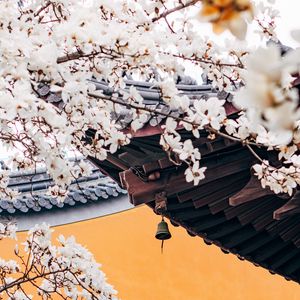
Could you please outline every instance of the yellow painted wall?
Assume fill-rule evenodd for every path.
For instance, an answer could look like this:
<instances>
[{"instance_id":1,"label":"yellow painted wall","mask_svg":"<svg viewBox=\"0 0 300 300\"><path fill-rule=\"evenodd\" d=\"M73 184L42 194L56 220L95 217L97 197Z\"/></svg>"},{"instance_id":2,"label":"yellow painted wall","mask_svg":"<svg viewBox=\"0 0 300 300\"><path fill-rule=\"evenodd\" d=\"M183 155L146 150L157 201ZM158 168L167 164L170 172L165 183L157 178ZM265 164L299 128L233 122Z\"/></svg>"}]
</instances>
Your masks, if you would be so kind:
<instances>
[{"instance_id":1,"label":"yellow painted wall","mask_svg":"<svg viewBox=\"0 0 300 300\"><path fill-rule=\"evenodd\" d=\"M68 225L56 227L55 235L61 234L68 235L75 235L78 241L94 253L97 261L101 263L110 283L119 291L119 296L124 300L260 300L287 300L300 299L300 286L277 275L272 275L262 268L258 268L247 262L238 260L234 255L226 255L218 248L214 246L207 246L201 239L196 237L192 238L181 228L170 227L173 237L165 243L164 254L160 254L160 242L154 239L157 223L161 220L147 207L143 206L129 211L105 217ZM13 243L6 241L1 241L0 256L7 256L7 247ZM25 233L19 233L19 239L23 238Z\"/></svg>"}]
</instances>

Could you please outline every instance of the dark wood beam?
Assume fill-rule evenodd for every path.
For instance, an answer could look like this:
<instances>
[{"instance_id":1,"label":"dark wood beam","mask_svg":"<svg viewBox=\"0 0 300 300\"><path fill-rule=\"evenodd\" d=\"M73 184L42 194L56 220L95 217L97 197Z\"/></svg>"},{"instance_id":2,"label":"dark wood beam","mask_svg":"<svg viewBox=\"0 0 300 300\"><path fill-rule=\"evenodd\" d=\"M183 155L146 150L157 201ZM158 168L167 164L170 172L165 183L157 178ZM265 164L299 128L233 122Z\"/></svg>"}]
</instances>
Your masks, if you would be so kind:
<instances>
[{"instance_id":1,"label":"dark wood beam","mask_svg":"<svg viewBox=\"0 0 300 300\"><path fill-rule=\"evenodd\" d=\"M274 219L279 220L287 216L289 216L300 213L300 191L296 191L295 195L285 204L281 207L279 209L275 210L273 215Z\"/></svg>"},{"instance_id":2,"label":"dark wood beam","mask_svg":"<svg viewBox=\"0 0 300 300\"><path fill-rule=\"evenodd\" d=\"M252 201L265 196L274 194L268 187L264 188L261 186L261 182L259 180L256 176L252 175L246 186L233 196L229 198L229 203L231 206L235 206L248 202Z\"/></svg>"}]
</instances>

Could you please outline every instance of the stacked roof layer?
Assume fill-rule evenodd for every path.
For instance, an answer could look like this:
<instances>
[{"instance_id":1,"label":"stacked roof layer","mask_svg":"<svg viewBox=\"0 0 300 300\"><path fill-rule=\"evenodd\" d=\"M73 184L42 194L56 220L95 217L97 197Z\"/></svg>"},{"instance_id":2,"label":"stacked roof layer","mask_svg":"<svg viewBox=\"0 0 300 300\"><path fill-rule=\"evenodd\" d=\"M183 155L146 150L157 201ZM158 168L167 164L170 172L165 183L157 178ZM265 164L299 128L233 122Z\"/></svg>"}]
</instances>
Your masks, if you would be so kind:
<instances>
[{"instance_id":1,"label":"stacked roof layer","mask_svg":"<svg viewBox=\"0 0 300 300\"><path fill-rule=\"evenodd\" d=\"M207 167L206 178L200 182L198 186L186 182L184 174L186 165L174 165L165 152L160 148L158 132L142 129L132 140L130 144L112 155L104 162L92 159L99 167L104 172L121 184L128 192L130 200L134 205L145 203L151 207L155 213L159 213L169 218L174 225L179 225L187 229L188 233L193 236L199 236L205 240L207 244L214 244L220 247L223 252L236 254L239 259L252 261L254 265L263 267L286 278L300 282L300 219L297 214L300 210L292 199L284 195L275 195L268 190L261 187L260 182L253 177L250 167L257 162L255 157L242 144L219 137L214 140L208 139L208 133L203 130L199 139L195 139L189 132L182 130L181 135L183 139L192 139L194 146L198 147L202 156L202 165ZM191 100L216 96L227 100L230 95L215 92L210 86L179 86L182 93L189 96ZM151 85L132 82L128 82L128 86L133 83L141 91L144 98L144 104L164 109L164 105L158 94L154 97ZM146 125L159 129L165 118L161 118L156 122L152 121L157 116L151 116ZM265 159L273 160L276 155L263 149L254 149ZM235 117L237 111L231 103L226 102L228 117ZM124 122L125 129L129 127L130 122Z\"/></svg>"},{"instance_id":2,"label":"stacked roof layer","mask_svg":"<svg viewBox=\"0 0 300 300\"><path fill-rule=\"evenodd\" d=\"M72 182L66 199L62 202L47 194L47 187L54 185L53 181L47 173L45 169L40 169L33 172L16 172L11 174L9 183L9 187L20 192L19 196L14 200L1 199L0 204L0 210L1 216L6 215L13 215L16 213L38 212L44 210L59 209L65 207L75 206L85 204L101 201L105 201L106 199L113 198L126 194L125 190L120 188L118 184L102 174L99 169L94 167L92 174L88 177L82 177Z\"/></svg>"}]
</instances>

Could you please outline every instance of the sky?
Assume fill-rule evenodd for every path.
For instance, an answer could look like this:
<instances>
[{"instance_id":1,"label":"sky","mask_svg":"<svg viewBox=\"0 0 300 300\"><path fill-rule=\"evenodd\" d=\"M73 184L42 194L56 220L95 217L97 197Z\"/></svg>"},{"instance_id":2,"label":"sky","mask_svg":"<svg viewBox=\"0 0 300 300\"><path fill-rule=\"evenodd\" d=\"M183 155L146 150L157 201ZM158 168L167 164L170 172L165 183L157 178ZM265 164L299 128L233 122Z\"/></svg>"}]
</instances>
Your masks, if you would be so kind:
<instances>
[{"instance_id":1,"label":"sky","mask_svg":"<svg viewBox=\"0 0 300 300\"><path fill-rule=\"evenodd\" d=\"M280 14L280 18L277 19L277 25L276 32L278 36L282 43L292 46L297 47L297 43L292 39L290 35L290 31L294 29L300 29L300 0L275 0L274 7L279 10ZM211 25L208 23L199 23L199 29L204 35L208 35L214 40L218 42L222 42L226 38L232 39L232 35L227 32L223 33L220 35L215 35L211 29ZM247 37L247 41L251 44L256 43L256 35L252 35L250 32ZM266 0L253 0L257 3L261 2L266 3Z\"/></svg>"},{"instance_id":2,"label":"sky","mask_svg":"<svg viewBox=\"0 0 300 300\"><path fill-rule=\"evenodd\" d=\"M279 38L283 44L293 47L298 47L299 45L292 39L290 35L290 31L294 29L300 29L300 0L277 0L274 5L280 12L281 17L277 20L277 33ZM216 41L221 41L227 38L233 38L228 32L219 36L214 35L211 29L211 25L206 23L207 24L199 24L199 29L205 36L209 36ZM195 69L187 64L186 69L186 73L196 79L200 84L201 80L201 71ZM256 44L256 39L254 36L248 35L247 39L250 44ZM0 144L0 153L5 153L1 148ZM0 154L0 159L4 156ZM267 0L263 0L264 2Z\"/></svg>"},{"instance_id":3,"label":"sky","mask_svg":"<svg viewBox=\"0 0 300 300\"><path fill-rule=\"evenodd\" d=\"M300 0L275 0L274 7L279 10L280 16L277 20L276 25L277 23L276 32L278 37L281 42L285 45L295 48L300 46L295 40L293 40L290 34L290 31L296 29L300 29ZM208 23L202 23L198 22L199 30L203 36L207 36L214 41L219 45L223 45L225 40L232 40L235 38L227 31L219 35L213 33L211 25ZM201 85L201 75L202 71L198 68L195 68L192 64L188 63L185 66L185 73L190 76L194 78ZM261 41L258 35L252 32L250 25L246 39L247 43L255 47L261 45ZM266 3L268 0L253 0L257 3L261 2ZM197 14L198 8L195 14Z\"/></svg>"},{"instance_id":4,"label":"sky","mask_svg":"<svg viewBox=\"0 0 300 300\"><path fill-rule=\"evenodd\" d=\"M278 21L277 32L279 38L282 42L283 43L289 45L293 47L297 47L297 43L291 38L290 34L290 30L296 29L300 29L300 1L298 0L277 0L275 4L279 11L280 11L281 17Z\"/></svg>"}]
</instances>

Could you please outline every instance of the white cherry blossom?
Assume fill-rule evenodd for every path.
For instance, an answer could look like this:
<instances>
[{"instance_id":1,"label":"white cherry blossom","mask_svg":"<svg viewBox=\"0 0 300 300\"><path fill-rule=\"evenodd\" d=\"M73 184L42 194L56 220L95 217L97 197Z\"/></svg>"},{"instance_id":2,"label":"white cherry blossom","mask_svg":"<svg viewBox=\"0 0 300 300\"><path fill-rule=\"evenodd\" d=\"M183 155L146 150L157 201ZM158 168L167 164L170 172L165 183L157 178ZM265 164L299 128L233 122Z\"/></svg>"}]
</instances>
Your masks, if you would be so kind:
<instances>
[{"instance_id":1,"label":"white cherry blossom","mask_svg":"<svg viewBox=\"0 0 300 300\"><path fill-rule=\"evenodd\" d=\"M56 297L73 297L72 299L97 299L110 300L117 299L116 295L117 293L112 286L107 283L105 275L100 269L101 265L96 262L92 254L84 247L77 243L74 237L67 237L59 236L56 243L52 243L52 230L47 224L43 224L37 225L28 232L28 236L24 244L24 250L15 247L14 253L17 260L6 260L0 259L0 279L2 284L0 286L0 297L5 297L8 295L13 299L32 299L30 292L35 290L35 294L41 296L41 299Z\"/></svg>"},{"instance_id":2,"label":"white cherry blossom","mask_svg":"<svg viewBox=\"0 0 300 300\"><path fill-rule=\"evenodd\" d=\"M263 2L256 6L251 1L229 0L203 1L202 6L198 6L198 1L124 1L95 0L91 1L57 0L22 1L21 6L8 0L1 0L0 5L1 22L0 65L0 138L4 147L11 155L11 165L14 169L25 170L44 164L56 184L48 191L60 201L67 195L71 181L84 174L89 174L90 170L84 163L75 164L69 161L67 155L71 151L80 151L83 158L90 156L104 161L109 153L115 154L121 147L129 144L133 134L141 130L151 117L160 117L161 110L145 108L139 88L126 87L125 77L149 82L162 100L166 111L179 113L179 117L168 113L162 115L168 118L163 126L160 143L173 163L185 165L188 179L198 183L205 173L201 166L201 153L193 144L193 139L182 138L180 129L190 131L196 139L200 137L201 131L207 130L209 138L215 138L218 134L246 145L257 145L265 149L278 151L279 159L284 166L281 170L270 171L274 176L261 178L266 182L282 185L282 190L289 192L294 183L286 186L286 182L298 182L298 178L289 168L297 168L290 159L297 151L283 150L298 148L300 143L299 116L299 92L291 85L300 72L299 49L291 50L282 57L279 45L266 45L253 49L242 43L230 40L222 47L203 35L192 13L196 8L202 18L211 23L218 33L227 29L241 39L246 34L247 23L254 19L260 31L269 38L276 40L276 20L278 13L271 2ZM235 119L227 116L224 106L226 101L213 97L193 99L182 95L175 81L183 76L187 61L209 79L216 90L229 92L234 95L234 103L241 111ZM18 193L7 188L9 173L1 169L0 180L0 197L13 199ZM133 119L126 129L112 116L121 113L124 108ZM95 86L95 81L107 83L112 95ZM297 40L299 33L295 31L291 34ZM87 138L87 132L92 130L94 135ZM51 102L48 98L62 100Z\"/></svg>"},{"instance_id":3,"label":"white cherry blossom","mask_svg":"<svg viewBox=\"0 0 300 300\"><path fill-rule=\"evenodd\" d=\"M200 167L199 165L199 161L197 161L190 167L186 169L185 174L187 182L192 182L195 184L193 185L198 185L200 181L201 180L205 178L204 171L205 173L206 167Z\"/></svg>"}]
</instances>

